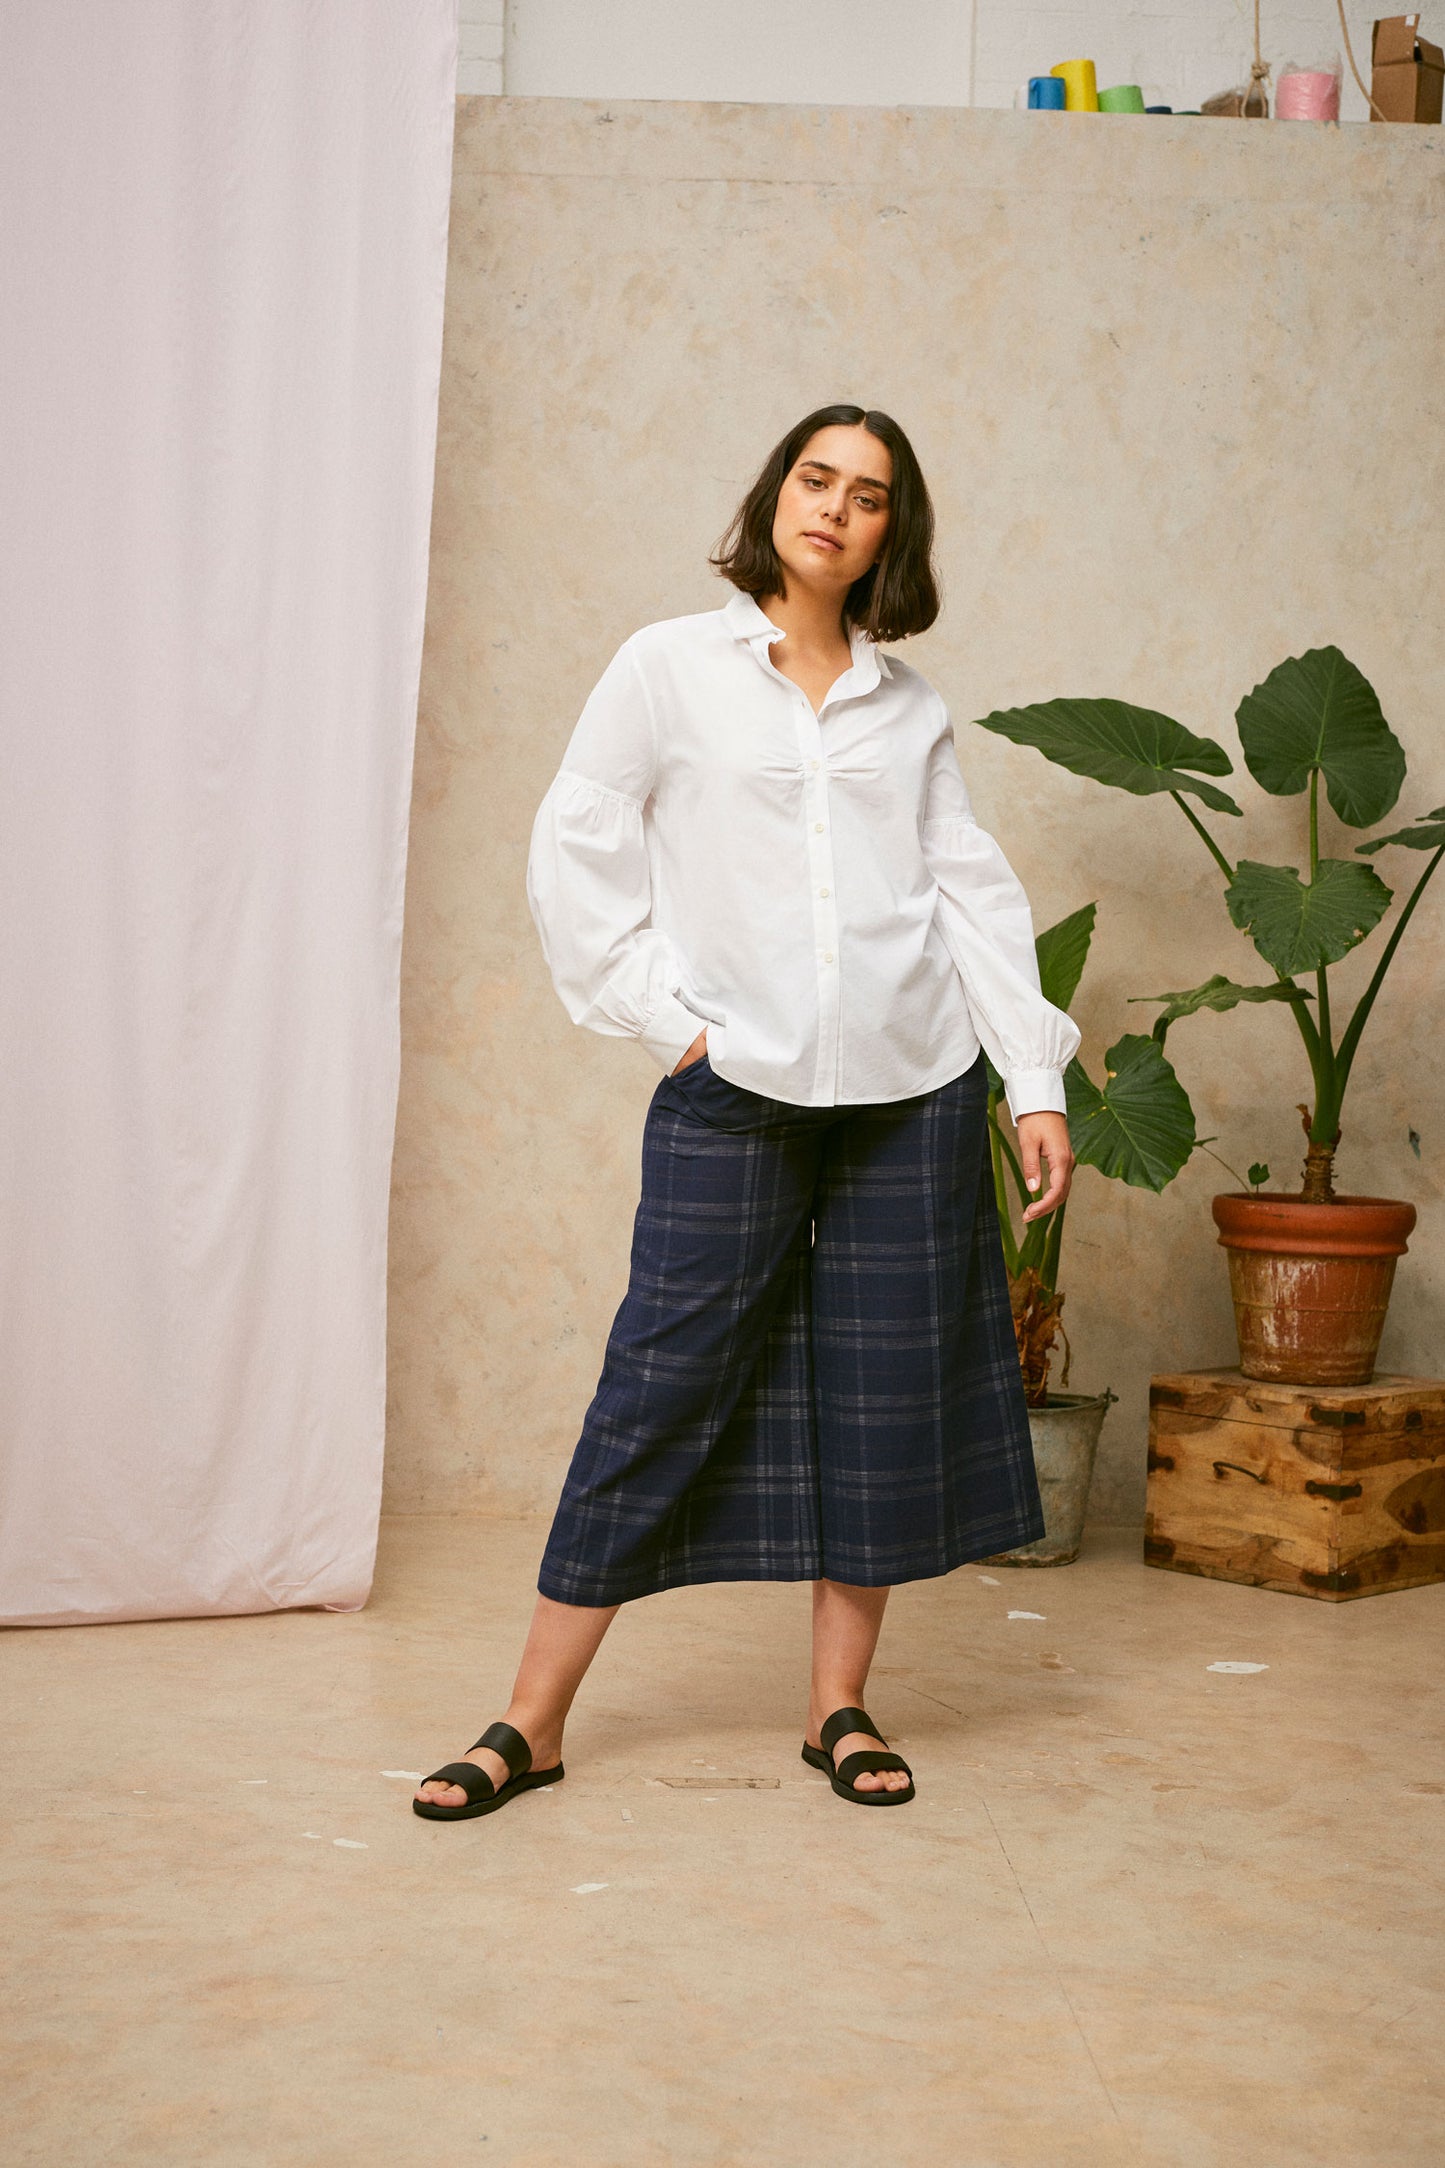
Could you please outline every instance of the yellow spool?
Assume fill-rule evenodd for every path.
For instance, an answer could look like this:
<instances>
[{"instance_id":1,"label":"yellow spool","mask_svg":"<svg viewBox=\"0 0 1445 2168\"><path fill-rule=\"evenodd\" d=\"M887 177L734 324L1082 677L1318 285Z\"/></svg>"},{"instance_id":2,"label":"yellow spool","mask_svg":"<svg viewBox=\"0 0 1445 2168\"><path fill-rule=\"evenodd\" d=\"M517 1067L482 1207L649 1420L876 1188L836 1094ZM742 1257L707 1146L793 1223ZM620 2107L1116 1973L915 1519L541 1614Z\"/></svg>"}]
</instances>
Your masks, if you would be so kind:
<instances>
[{"instance_id":1,"label":"yellow spool","mask_svg":"<svg viewBox=\"0 0 1445 2168\"><path fill-rule=\"evenodd\" d=\"M1064 81L1066 92L1066 110L1098 112L1099 108L1095 63L1090 59L1068 60L1053 67L1050 72Z\"/></svg>"}]
</instances>

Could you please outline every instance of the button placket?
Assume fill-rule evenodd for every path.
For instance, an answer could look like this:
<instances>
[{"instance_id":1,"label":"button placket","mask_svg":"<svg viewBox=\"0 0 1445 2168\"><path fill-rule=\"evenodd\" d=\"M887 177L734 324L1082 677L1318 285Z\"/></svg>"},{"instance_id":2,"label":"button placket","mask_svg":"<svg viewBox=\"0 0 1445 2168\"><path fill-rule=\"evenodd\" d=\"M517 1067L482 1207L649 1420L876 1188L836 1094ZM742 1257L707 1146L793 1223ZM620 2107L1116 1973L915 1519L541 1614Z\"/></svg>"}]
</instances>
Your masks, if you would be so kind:
<instances>
[{"instance_id":1,"label":"button placket","mask_svg":"<svg viewBox=\"0 0 1445 2168\"><path fill-rule=\"evenodd\" d=\"M839 1055L840 981L837 963L839 947L831 810L827 768L823 754L820 719L801 690L795 687L795 717L804 775L805 838L812 895L819 1038L814 1088L825 1104L835 1101Z\"/></svg>"}]
</instances>

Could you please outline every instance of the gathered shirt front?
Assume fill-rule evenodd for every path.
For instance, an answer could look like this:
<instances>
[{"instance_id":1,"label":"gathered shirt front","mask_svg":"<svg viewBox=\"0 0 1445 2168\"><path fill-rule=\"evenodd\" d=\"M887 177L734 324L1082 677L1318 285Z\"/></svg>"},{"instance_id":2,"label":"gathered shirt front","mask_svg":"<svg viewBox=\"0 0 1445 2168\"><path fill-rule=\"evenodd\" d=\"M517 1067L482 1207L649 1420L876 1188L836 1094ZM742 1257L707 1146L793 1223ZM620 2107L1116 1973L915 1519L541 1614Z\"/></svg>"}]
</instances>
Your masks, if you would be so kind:
<instances>
[{"instance_id":1,"label":"gathered shirt front","mask_svg":"<svg viewBox=\"0 0 1445 2168\"><path fill-rule=\"evenodd\" d=\"M1080 1042L1076 1025L1041 994L1029 900L998 845L974 820L943 699L917 671L852 629L852 661L815 712L805 692L775 667L769 649L783 634L752 597L737 591L724 607L653 623L626 639L588 698L532 828L527 894L556 990L573 1021L608 1035L636 1038L670 1072L705 1027L711 1068L730 1082L778 1100L811 1107L891 1101L923 1093L959 1076L985 1048L1004 1081L1011 1114L1065 1109L1063 1072Z\"/></svg>"}]
</instances>

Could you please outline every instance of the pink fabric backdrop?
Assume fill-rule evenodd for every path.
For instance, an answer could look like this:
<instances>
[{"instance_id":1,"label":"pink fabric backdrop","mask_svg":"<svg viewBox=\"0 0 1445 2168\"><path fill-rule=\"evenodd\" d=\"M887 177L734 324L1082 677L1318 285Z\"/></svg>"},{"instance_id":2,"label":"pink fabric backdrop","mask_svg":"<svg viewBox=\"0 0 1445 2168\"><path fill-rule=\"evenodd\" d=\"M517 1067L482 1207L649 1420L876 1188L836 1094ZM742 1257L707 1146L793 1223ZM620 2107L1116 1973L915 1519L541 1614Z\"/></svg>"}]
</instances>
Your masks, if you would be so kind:
<instances>
[{"instance_id":1,"label":"pink fabric backdrop","mask_svg":"<svg viewBox=\"0 0 1445 2168\"><path fill-rule=\"evenodd\" d=\"M0 1621L53 1623L363 1604L374 1559L383 1442L386 1225L398 1074L399 949L440 355L456 50L454 0L47 0L7 11L0 32L0 293L0 1309Z\"/></svg>"}]
</instances>

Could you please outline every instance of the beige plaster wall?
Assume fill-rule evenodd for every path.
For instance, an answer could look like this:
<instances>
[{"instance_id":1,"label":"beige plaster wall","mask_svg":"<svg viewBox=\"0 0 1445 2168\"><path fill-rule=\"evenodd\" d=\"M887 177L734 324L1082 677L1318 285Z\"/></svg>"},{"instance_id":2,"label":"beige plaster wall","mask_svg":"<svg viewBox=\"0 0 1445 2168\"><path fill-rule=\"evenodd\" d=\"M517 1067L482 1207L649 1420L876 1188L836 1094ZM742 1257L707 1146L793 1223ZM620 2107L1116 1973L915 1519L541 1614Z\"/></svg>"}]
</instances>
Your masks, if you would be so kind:
<instances>
[{"instance_id":1,"label":"beige plaster wall","mask_svg":"<svg viewBox=\"0 0 1445 2168\"><path fill-rule=\"evenodd\" d=\"M766 448L803 410L834 397L885 406L911 431L936 494L947 608L937 628L905 649L948 698L977 806L1028 884L1039 926L1092 898L1102 907L1094 957L1077 1005L1087 1061L1150 1015L1124 998L1263 967L1227 923L1211 864L1168 800L1135 801L1071 779L968 725L995 706L1066 693L1115 694L1161 708L1232 747L1237 700L1285 655L1333 640L1371 677L1412 761L1401 817L1445 800L1440 714L1442 643L1441 305L1436 250L1445 169L1440 132L1152 118L460 99L434 538L407 899L402 1070L392 1229L389 1505L395 1510L551 1510L625 1276L642 1115L657 1074L638 1048L573 1030L548 984L522 890L529 825L583 699L620 640L641 623L725 600L705 556ZM1202 1154L1161 1198L1080 1175L1065 1244L1075 1387L1115 1389L1093 1503L1100 1519L1140 1512L1149 1372L1232 1360L1232 1323L1207 1201L1232 1180ZM1346 1114L1344 1184L1418 1200L1423 1224L1397 1282L1384 1366L1433 1374L1442 1366L1442 883L1378 1009ZM1237 1167L1261 1156L1292 1181L1307 1077L1287 1018L1267 1009L1180 1025L1170 1041L1206 1132ZM1241 770L1251 855L1299 863L1299 801L1264 800Z\"/></svg>"}]
</instances>

